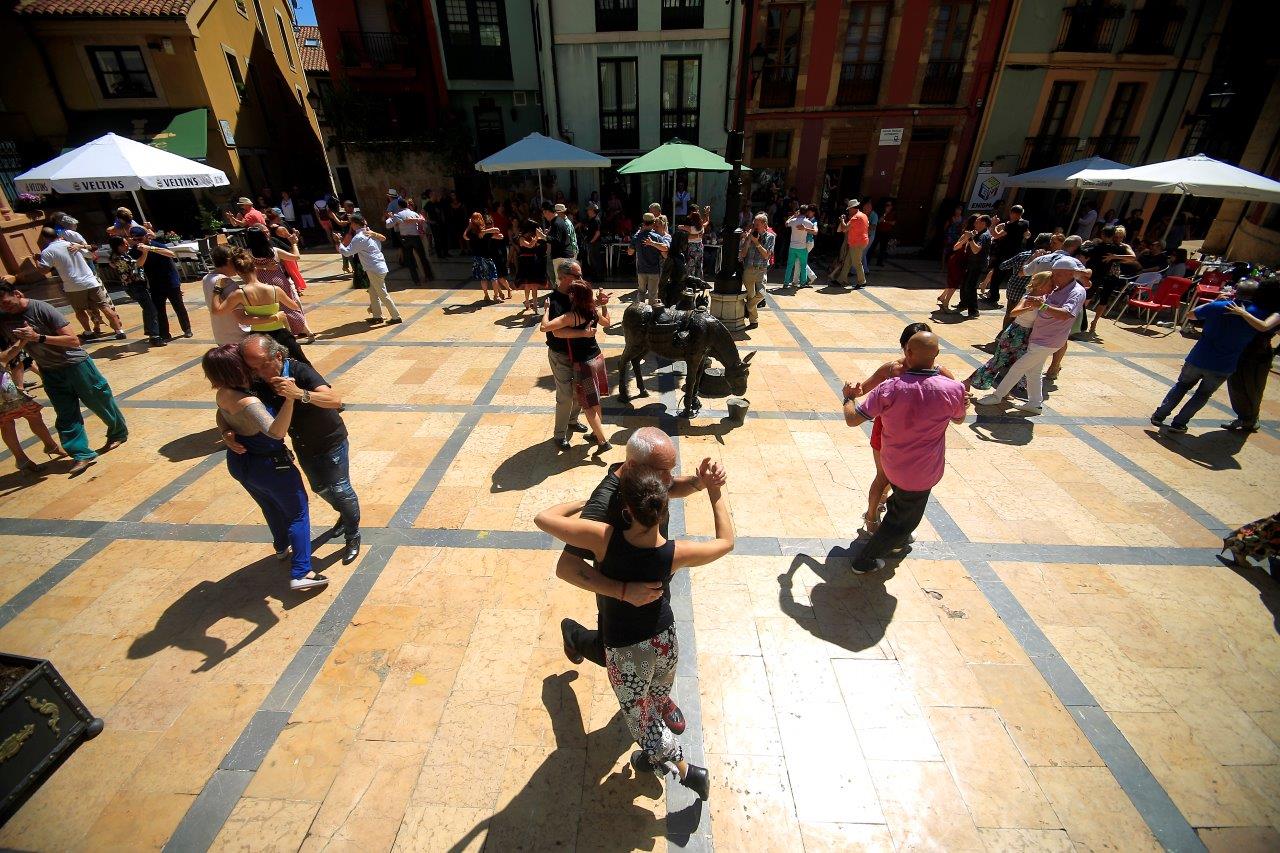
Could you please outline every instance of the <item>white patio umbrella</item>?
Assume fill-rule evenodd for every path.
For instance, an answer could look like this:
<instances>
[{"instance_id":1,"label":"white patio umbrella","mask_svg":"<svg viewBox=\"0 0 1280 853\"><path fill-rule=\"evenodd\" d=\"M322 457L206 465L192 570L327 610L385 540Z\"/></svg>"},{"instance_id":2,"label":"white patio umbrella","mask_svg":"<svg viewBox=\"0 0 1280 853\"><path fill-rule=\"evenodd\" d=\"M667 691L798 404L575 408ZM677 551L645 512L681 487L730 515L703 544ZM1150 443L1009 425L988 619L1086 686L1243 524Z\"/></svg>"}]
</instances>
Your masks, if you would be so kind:
<instances>
[{"instance_id":1,"label":"white patio umbrella","mask_svg":"<svg viewBox=\"0 0 1280 853\"><path fill-rule=\"evenodd\" d=\"M1089 170L1079 175L1083 188L1179 195L1178 201L1165 233L1165 238L1187 196L1240 199L1251 201L1280 202L1280 183L1242 168L1201 155L1121 170Z\"/></svg>"},{"instance_id":2,"label":"white patio umbrella","mask_svg":"<svg viewBox=\"0 0 1280 853\"><path fill-rule=\"evenodd\" d=\"M1128 170L1128 166L1102 157L1095 156L1058 165L1014 175L1004 181L1006 186L1019 186L1027 188L1044 188L1081 190L1083 184L1082 173L1089 170ZM1071 218L1073 224L1083 197L1083 193L1078 193Z\"/></svg>"},{"instance_id":3,"label":"white patio umbrella","mask_svg":"<svg viewBox=\"0 0 1280 853\"><path fill-rule=\"evenodd\" d=\"M108 134L65 153L18 176L14 182L19 191L46 194L52 191L64 193L113 192L127 191L131 193L139 218L143 216L136 190L158 190L210 188L230 184L224 171L112 133Z\"/></svg>"},{"instance_id":4,"label":"white patio umbrella","mask_svg":"<svg viewBox=\"0 0 1280 853\"><path fill-rule=\"evenodd\" d=\"M541 171L547 169L607 168L611 162L608 158L535 132L521 140L477 162L475 167L480 171L488 173L523 170L536 170L538 177L539 196L542 196Z\"/></svg>"}]
</instances>

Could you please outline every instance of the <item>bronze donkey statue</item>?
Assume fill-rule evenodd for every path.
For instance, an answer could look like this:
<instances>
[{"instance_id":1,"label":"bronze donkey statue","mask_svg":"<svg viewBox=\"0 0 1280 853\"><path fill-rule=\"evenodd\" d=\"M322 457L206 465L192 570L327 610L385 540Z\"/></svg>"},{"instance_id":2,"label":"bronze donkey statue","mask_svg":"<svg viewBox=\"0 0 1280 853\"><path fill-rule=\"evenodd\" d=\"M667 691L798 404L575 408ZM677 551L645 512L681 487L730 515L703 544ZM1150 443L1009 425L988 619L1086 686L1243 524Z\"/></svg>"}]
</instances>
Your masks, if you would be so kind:
<instances>
[{"instance_id":1,"label":"bronze donkey statue","mask_svg":"<svg viewBox=\"0 0 1280 853\"><path fill-rule=\"evenodd\" d=\"M750 364L755 352L740 358L734 338L721 322L705 309L688 310L655 308L641 302L634 302L626 308L621 321L625 340L624 350L619 362L619 399L624 402L630 401L627 372L628 363L634 368L639 396L647 396L641 371L641 358L649 351L673 361L684 360L687 366L683 404L679 417L695 417L702 408L698 393L709 358L713 357L724 366L726 379L732 393L740 396L746 394Z\"/></svg>"}]
</instances>

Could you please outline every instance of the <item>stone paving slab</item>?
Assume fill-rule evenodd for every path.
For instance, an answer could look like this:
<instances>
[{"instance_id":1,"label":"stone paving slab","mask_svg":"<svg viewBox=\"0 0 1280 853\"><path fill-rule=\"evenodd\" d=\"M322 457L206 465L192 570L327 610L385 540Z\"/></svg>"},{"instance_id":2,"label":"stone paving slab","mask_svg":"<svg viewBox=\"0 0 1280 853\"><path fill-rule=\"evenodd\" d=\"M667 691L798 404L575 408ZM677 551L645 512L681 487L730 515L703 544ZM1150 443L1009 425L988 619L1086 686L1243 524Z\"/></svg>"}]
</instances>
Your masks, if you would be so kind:
<instances>
[{"instance_id":1,"label":"stone paving slab","mask_svg":"<svg viewBox=\"0 0 1280 853\"><path fill-rule=\"evenodd\" d=\"M868 850L1273 849L1280 834L1280 588L1261 572L1233 573L1211 559L1221 530L1274 511L1278 403L1266 402L1268 429L1242 442L1214 428L1223 399L1178 439L1157 438L1144 424L1190 344L1179 335L1144 335L1106 322L1102 342L1074 344L1043 419L985 416L948 430L948 467L911 554L880 576L854 577L845 567L874 472L865 431L845 428L834 389L892 357L903 324L930 316L938 270L920 262L895 262L860 293L822 288L772 294L758 329L738 337L753 359L750 417L740 426L724 420L723 389L707 388L704 415L688 423L671 418L676 375L650 363L652 396L605 407L613 451L595 459L582 444L560 455L547 442L554 398L539 337L517 305L483 305L462 264L440 265L445 280L419 289L391 276L406 324L366 329L365 295L348 290L332 255L305 260L311 321L321 338L307 352L347 398L354 482L365 510L366 552L354 567L332 566L330 588L307 596L288 593L251 501L226 475L197 358L210 344L206 312L192 304L195 337L152 352L136 342L97 344L93 353L124 404L132 439L80 478L0 476L0 649L50 657L108 728L78 751L0 831L0 845L24 849L575 849ZM587 495L634 428L655 423L675 430L685 468L708 455L729 467L729 505L742 540L735 555L680 577L676 605L683 652L675 694L689 717L686 749L713 772L712 800L704 806L625 767L630 747L604 672L587 663L574 668L560 652L559 619L591 621L592 597L554 578L554 544L531 525L538 508ZM973 322L933 322L945 342L942 362L958 374L971 370L999 323L994 311ZM713 532L706 499L695 496L672 513L677 536ZM313 527L328 528L333 511L314 500ZM608 334L601 345L615 359L622 339Z\"/></svg>"}]
</instances>

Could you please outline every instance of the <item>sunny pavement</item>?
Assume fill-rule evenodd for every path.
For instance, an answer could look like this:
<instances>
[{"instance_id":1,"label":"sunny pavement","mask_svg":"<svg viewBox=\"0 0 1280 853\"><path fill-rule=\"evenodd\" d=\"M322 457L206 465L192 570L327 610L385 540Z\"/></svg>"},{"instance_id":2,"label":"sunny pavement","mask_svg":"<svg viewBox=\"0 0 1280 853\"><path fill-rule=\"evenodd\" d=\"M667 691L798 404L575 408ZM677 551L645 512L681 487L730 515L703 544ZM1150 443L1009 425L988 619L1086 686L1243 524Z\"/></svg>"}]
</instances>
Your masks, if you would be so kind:
<instances>
[{"instance_id":1,"label":"sunny pavement","mask_svg":"<svg viewBox=\"0 0 1280 853\"><path fill-rule=\"evenodd\" d=\"M484 305L461 263L439 266L447 281L409 289L401 271L391 277L407 323L366 329L365 301L329 254L307 256L309 320L321 339L307 350L347 400L353 480L362 500L367 546L359 564L345 569L321 548L332 584L318 594L292 595L264 540L258 510L226 473L198 357L212 343L197 284L186 285L197 336L151 352L138 339L136 307L124 306L132 340L91 345L126 410L132 438L80 478L0 476L1 649L50 659L105 724L0 831L0 846L46 850L173 849L264 850L660 849L779 850L1148 850L1165 843L1230 851L1280 849L1280 589L1260 572L1233 573L1211 558L1223 530L1276 511L1279 404L1273 392L1263 411L1268 427L1245 441L1219 430L1225 393L1179 439L1158 438L1145 423L1190 345L1185 338L1103 323L1103 342L1075 345L1041 419L988 416L948 430L948 469L913 552L888 572L856 578L846 566L874 471L866 431L843 426L834 383L864 377L893 355L904 322L928 318L938 290L935 265L906 260L874 272L868 291L812 290L771 295L759 329L738 337L743 353L756 346L745 425L724 419L724 389L706 388L704 416L677 423L683 468L707 456L726 464L738 553L690 573L692 596L677 605L688 637L677 695L692 718L685 742L712 770L712 797L703 811L661 785L626 769L630 745L602 670L568 664L560 649L559 619L592 620L592 597L554 578L555 548L531 523L540 507L586 496L637 426L676 423L670 384L625 407L613 401L605 420L615 449L598 459L581 443L561 454L548 442L554 397L540 336L517 304ZM941 362L962 376L985 356L972 346L995 336L999 313L972 322L934 322L945 343ZM672 521L677 533L712 533L706 498L694 495ZM313 527L328 528L334 512L314 499ZM1146 780L1161 796L1131 798L1125 788ZM601 344L616 357L622 338L613 332Z\"/></svg>"}]
</instances>

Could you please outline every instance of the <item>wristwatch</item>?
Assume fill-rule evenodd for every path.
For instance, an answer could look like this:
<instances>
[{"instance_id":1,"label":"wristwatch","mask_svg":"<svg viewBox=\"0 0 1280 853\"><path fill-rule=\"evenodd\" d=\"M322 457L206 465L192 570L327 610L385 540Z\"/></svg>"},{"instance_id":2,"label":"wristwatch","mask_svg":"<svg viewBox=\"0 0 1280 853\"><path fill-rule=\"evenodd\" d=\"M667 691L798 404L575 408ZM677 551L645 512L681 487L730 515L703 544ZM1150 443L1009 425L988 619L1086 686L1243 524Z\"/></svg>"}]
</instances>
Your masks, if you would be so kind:
<instances>
[{"instance_id":1,"label":"wristwatch","mask_svg":"<svg viewBox=\"0 0 1280 853\"><path fill-rule=\"evenodd\" d=\"M310 404L310 392L304 389L301 398L301 402L305 404Z\"/></svg>"},{"instance_id":2,"label":"wristwatch","mask_svg":"<svg viewBox=\"0 0 1280 853\"><path fill-rule=\"evenodd\" d=\"M37 343L42 344L46 343L47 335L43 334L40 334L37 339Z\"/></svg>"}]
</instances>

